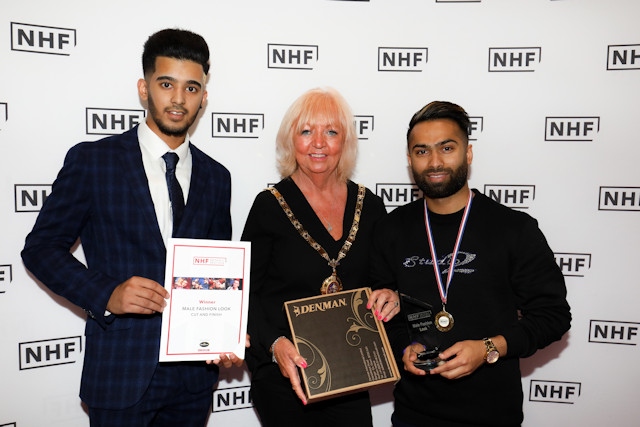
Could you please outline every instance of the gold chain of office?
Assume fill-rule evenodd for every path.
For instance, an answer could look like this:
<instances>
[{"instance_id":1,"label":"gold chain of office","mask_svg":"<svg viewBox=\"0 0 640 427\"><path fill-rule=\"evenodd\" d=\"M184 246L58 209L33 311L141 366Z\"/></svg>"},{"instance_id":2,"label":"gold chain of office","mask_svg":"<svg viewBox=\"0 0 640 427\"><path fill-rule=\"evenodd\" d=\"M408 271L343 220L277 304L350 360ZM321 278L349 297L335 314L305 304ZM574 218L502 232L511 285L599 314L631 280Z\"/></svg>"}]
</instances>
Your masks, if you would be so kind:
<instances>
[{"instance_id":1,"label":"gold chain of office","mask_svg":"<svg viewBox=\"0 0 640 427\"><path fill-rule=\"evenodd\" d=\"M353 221L348 236L340 250L336 259L331 259L326 251L320 244L316 242L297 219L281 193L274 187L269 187L268 190L273 194L294 227L305 241L324 258L332 269L332 274L323 283L321 289L321 294L334 293L342 290L342 284L337 275L336 268L340 261L345 258L357 235L366 189L364 185L358 183L358 192Z\"/></svg>"}]
</instances>

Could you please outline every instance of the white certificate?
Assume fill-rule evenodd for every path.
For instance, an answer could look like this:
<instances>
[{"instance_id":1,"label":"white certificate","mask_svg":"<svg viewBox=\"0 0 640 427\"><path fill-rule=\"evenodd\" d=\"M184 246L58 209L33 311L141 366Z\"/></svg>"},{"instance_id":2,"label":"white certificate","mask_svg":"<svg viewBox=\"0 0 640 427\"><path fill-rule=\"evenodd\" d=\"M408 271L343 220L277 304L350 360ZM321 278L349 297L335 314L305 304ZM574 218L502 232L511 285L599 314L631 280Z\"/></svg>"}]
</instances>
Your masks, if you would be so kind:
<instances>
[{"instance_id":1,"label":"white certificate","mask_svg":"<svg viewBox=\"0 0 640 427\"><path fill-rule=\"evenodd\" d=\"M159 361L190 361L219 359L221 354L233 353L244 360L248 310L250 279L250 243L212 240L171 238L168 245L165 279L165 288L171 294L162 316L162 328Z\"/></svg>"}]
</instances>

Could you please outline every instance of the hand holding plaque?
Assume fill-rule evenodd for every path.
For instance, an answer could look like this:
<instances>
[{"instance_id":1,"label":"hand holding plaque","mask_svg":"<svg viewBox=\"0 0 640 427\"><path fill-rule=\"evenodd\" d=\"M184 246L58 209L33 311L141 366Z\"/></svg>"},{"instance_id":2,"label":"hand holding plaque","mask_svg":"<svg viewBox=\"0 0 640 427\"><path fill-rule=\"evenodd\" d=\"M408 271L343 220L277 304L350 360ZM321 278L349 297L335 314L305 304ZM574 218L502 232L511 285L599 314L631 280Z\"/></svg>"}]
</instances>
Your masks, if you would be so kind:
<instances>
[{"instance_id":1,"label":"hand holding plaque","mask_svg":"<svg viewBox=\"0 0 640 427\"><path fill-rule=\"evenodd\" d=\"M368 287L349 290L285 302L285 308L292 334L292 341L297 351L306 361L307 365L300 373L308 402L326 399L348 393L360 391L380 384L397 381L400 376L383 324L365 305L372 291Z\"/></svg>"},{"instance_id":2,"label":"hand holding plaque","mask_svg":"<svg viewBox=\"0 0 640 427\"><path fill-rule=\"evenodd\" d=\"M400 297L401 311L406 318L408 331L412 343L422 345L423 350L418 353L418 358L414 363L414 367L427 371L433 369L444 362L439 357L439 340L438 333L435 329L434 321L433 308L430 304L400 292Z\"/></svg>"}]
</instances>

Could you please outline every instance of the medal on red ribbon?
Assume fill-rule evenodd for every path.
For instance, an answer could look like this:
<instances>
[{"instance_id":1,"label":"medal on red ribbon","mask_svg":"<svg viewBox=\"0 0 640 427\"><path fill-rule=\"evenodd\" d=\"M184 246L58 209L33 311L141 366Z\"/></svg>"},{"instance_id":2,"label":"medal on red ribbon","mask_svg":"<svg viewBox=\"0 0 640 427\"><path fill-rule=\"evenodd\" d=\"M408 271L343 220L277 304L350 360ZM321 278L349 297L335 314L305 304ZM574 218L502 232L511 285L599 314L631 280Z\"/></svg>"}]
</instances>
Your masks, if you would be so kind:
<instances>
[{"instance_id":1,"label":"medal on red ribbon","mask_svg":"<svg viewBox=\"0 0 640 427\"><path fill-rule=\"evenodd\" d=\"M457 256L466 224L469 215L473 194L470 189L468 200L463 215L454 247L450 264L447 276L446 284L443 283L442 276L439 265L429 218L427 204L425 198L424 205L425 226L431 254L435 276L442 304L442 310L435 315L435 325L437 329L443 332L448 332L454 327L454 318L452 314L446 311L446 307L448 292L454 272L457 260Z\"/></svg>"}]
</instances>

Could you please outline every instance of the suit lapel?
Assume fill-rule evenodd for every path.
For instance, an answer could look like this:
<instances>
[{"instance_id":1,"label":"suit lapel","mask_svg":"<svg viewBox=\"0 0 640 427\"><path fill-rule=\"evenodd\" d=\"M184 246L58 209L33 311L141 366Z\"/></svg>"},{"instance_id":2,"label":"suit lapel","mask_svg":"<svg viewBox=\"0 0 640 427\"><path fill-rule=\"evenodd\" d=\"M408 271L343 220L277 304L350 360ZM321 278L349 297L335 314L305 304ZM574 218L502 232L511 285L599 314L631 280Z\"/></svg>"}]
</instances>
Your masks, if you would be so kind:
<instances>
[{"instance_id":1,"label":"suit lapel","mask_svg":"<svg viewBox=\"0 0 640 427\"><path fill-rule=\"evenodd\" d=\"M154 206L142 160L142 155L137 136L137 126L131 130L124 133L121 145L120 157L122 166L122 172L126 179L133 197L138 204L140 211L144 213L145 223L140 225L148 228L148 235L153 236L157 244L164 246L164 242L159 228Z\"/></svg>"},{"instance_id":2,"label":"suit lapel","mask_svg":"<svg viewBox=\"0 0 640 427\"><path fill-rule=\"evenodd\" d=\"M205 194L207 183L209 182L207 169L205 166L204 154L199 151L196 147L190 144L190 149L192 157L192 169L189 192L182 220L178 230L180 231L188 224L192 224L195 216L198 210L207 208L202 206L203 200L202 194Z\"/></svg>"}]
</instances>

